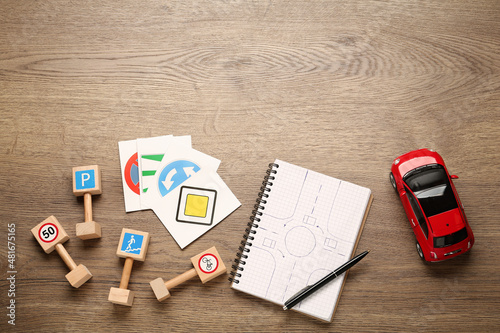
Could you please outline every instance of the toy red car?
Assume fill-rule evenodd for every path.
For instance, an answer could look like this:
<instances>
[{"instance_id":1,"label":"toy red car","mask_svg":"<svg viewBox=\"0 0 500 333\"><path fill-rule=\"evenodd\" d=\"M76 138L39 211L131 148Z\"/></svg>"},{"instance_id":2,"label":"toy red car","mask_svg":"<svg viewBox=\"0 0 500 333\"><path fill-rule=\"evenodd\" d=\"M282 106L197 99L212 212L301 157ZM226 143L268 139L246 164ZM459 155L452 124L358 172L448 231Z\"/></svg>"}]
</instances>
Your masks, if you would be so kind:
<instances>
[{"instance_id":1,"label":"toy red car","mask_svg":"<svg viewBox=\"0 0 500 333\"><path fill-rule=\"evenodd\" d=\"M402 155L395 159L391 168L390 181L401 200L416 237L416 246L419 256L426 261L440 261L458 256L470 250L474 243L474 238L452 180L459 178L454 175L449 175L442 157L432 149L420 149Z\"/></svg>"}]
</instances>

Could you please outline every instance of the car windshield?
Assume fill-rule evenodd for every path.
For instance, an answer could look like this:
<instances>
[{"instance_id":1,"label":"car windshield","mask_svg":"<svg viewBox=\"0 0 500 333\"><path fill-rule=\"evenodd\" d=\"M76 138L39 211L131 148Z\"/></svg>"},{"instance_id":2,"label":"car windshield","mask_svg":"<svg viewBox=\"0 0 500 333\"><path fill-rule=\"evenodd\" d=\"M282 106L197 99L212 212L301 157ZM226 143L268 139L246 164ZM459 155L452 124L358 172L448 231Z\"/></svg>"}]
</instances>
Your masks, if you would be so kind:
<instances>
[{"instance_id":1,"label":"car windshield","mask_svg":"<svg viewBox=\"0 0 500 333\"><path fill-rule=\"evenodd\" d=\"M434 238L434 247L439 248L447 247L460 242L467 238L468 235L465 226L464 228L452 234L441 237L438 237Z\"/></svg>"},{"instance_id":2,"label":"car windshield","mask_svg":"<svg viewBox=\"0 0 500 333\"><path fill-rule=\"evenodd\" d=\"M450 184L445 169L440 165L435 164L423 167L410 172L409 174L405 175L404 180L408 186L413 192L419 201L421 206L427 217L433 216L456 208L458 207L453 191Z\"/></svg>"}]
</instances>

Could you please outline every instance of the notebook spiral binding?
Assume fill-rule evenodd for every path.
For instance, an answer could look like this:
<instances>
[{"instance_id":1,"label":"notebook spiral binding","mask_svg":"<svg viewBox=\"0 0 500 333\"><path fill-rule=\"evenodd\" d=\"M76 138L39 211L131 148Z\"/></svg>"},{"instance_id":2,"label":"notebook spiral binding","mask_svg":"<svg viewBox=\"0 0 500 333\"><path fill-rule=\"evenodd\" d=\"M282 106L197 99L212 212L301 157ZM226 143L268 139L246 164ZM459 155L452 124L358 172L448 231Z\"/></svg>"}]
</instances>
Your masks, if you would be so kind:
<instances>
[{"instance_id":1,"label":"notebook spiral binding","mask_svg":"<svg viewBox=\"0 0 500 333\"><path fill-rule=\"evenodd\" d=\"M270 163L258 195L254 209L250 218L250 222L248 223L237 253L232 266L232 270L230 273L229 281L238 284L243 271L246 263L245 259L247 259L248 255L251 251L252 241L254 239L253 235L257 233L258 224L263 213L262 212L265 208L269 194L273 185L273 181L279 165L274 163Z\"/></svg>"}]
</instances>

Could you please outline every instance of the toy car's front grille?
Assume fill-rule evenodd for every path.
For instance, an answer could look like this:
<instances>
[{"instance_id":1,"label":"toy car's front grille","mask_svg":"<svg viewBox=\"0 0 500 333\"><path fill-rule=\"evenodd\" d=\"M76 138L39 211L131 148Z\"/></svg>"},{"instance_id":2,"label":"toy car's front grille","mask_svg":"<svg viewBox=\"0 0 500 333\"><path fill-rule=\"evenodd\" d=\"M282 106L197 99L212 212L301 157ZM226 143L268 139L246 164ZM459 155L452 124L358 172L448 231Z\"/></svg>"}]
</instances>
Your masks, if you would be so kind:
<instances>
[{"instance_id":1,"label":"toy car's front grille","mask_svg":"<svg viewBox=\"0 0 500 333\"><path fill-rule=\"evenodd\" d=\"M462 249L460 249L450 252L444 254L444 256L448 256L458 253L462 251Z\"/></svg>"}]
</instances>

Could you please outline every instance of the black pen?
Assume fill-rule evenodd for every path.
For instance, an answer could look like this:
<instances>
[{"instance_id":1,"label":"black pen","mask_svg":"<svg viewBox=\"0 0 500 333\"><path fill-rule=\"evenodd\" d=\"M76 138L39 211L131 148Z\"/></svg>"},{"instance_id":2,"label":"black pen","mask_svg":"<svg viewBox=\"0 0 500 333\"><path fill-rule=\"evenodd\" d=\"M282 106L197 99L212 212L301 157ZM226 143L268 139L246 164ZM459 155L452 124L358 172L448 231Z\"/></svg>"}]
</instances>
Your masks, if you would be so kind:
<instances>
[{"instance_id":1,"label":"black pen","mask_svg":"<svg viewBox=\"0 0 500 333\"><path fill-rule=\"evenodd\" d=\"M286 301L283 308L285 310L290 309L297 304L321 288L326 284L334 279L349 269L357 263L367 255L371 251L365 251L352 259L342 265L321 279L313 285L309 285L302 289Z\"/></svg>"}]
</instances>

